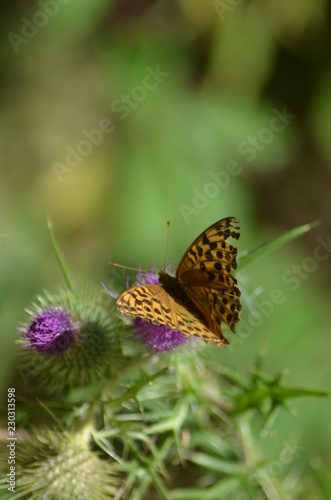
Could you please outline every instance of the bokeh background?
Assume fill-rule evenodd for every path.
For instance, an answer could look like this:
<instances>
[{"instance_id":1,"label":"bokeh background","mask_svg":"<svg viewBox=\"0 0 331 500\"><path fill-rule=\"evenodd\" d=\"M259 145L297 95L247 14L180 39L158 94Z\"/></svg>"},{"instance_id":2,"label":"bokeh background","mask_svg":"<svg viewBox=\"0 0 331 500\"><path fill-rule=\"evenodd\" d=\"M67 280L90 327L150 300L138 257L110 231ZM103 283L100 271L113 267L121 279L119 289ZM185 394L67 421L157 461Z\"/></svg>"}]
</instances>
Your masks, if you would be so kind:
<instances>
[{"instance_id":1,"label":"bokeh background","mask_svg":"<svg viewBox=\"0 0 331 500\"><path fill-rule=\"evenodd\" d=\"M156 259L162 266L167 218L171 221L167 261L178 262L186 248L201 231L217 220L230 215L238 217L243 228L238 250L245 251L295 226L321 219L323 224L299 240L256 263L240 276L244 294L242 319L247 320L254 304L269 298L273 290L282 289L285 299L246 339L243 330L231 350L209 348L211 358L244 373L254 361L261 346L266 352L266 370L273 374L286 369L288 385L330 390L330 295L331 247L324 261L313 263L318 237L327 243L331 229L331 49L330 2L326 0L223 0L216 1L194 0L61 0L15 1L1 5L0 143L1 147L0 220L1 393L5 395L16 367L16 326L24 317L23 310L36 295L64 283L47 231L46 212L53 221L55 232L77 287L100 286L101 279L120 291L125 285L125 272L109 268L108 261L149 269ZM330 401L307 398L293 402L294 416L283 410L276 421L265 453L276 458L282 443L294 437L303 449L295 457L295 465L303 472L312 461L330 461ZM291 116L277 132L270 129L275 112ZM287 280L296 272L292 266L311 266L299 276L296 289ZM110 119L112 128L100 135L100 123ZM91 130L96 144L80 144ZM212 176L218 175L221 185L216 184ZM73 161L76 150L84 152Z\"/></svg>"}]
</instances>

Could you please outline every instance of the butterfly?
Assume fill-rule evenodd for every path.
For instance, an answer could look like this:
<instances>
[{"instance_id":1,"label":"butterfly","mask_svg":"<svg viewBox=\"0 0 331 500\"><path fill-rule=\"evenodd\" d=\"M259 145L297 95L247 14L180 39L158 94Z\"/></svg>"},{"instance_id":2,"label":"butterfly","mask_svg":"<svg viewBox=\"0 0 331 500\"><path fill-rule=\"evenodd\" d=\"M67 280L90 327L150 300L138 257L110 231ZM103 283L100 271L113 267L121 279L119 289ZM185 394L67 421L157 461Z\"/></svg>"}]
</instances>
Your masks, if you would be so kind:
<instances>
[{"instance_id":1,"label":"butterfly","mask_svg":"<svg viewBox=\"0 0 331 500\"><path fill-rule=\"evenodd\" d=\"M143 284L132 287L122 293L116 300L116 306L119 312L128 317L137 318L159 325L164 325L173 330L178 330L186 337L198 336L206 342L221 345L227 345L230 341L224 336L221 323L225 323L234 333L236 324L239 320L241 307L240 298L241 293L237 285L237 280L231 273L237 266L236 257L238 249L226 241L230 236L238 241L240 234L239 221L234 217L228 217L216 222L204 231L195 239L182 258L177 268L175 277L163 271L159 274L159 284Z\"/></svg>"}]
</instances>

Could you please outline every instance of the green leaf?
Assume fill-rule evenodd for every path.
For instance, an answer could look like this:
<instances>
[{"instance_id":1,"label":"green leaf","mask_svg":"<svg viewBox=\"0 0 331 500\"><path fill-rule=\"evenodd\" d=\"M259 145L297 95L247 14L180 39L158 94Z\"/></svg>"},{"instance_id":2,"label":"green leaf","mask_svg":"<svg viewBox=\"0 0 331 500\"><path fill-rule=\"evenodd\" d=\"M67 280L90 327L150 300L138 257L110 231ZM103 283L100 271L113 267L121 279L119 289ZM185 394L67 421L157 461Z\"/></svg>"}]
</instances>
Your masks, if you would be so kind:
<instances>
[{"instance_id":1,"label":"green leaf","mask_svg":"<svg viewBox=\"0 0 331 500\"><path fill-rule=\"evenodd\" d=\"M196 452L198 453L193 453L187 458L192 462L205 468L210 469L226 474L235 476L242 473L242 468L239 464L232 461L224 460L202 453Z\"/></svg>"},{"instance_id":2,"label":"green leaf","mask_svg":"<svg viewBox=\"0 0 331 500\"><path fill-rule=\"evenodd\" d=\"M198 488L194 488L176 489L171 491L168 497L169 500L212 500L224 498L230 498L226 496L232 493L237 492L240 485L240 481L235 478L230 478L219 481L211 487Z\"/></svg>"},{"instance_id":3,"label":"green leaf","mask_svg":"<svg viewBox=\"0 0 331 500\"><path fill-rule=\"evenodd\" d=\"M149 427L146 431L147 434L155 434L164 433L169 431L174 432L178 431L181 428L186 417L187 416L188 408L187 404L184 402L174 413L172 417L162 420L156 424Z\"/></svg>"},{"instance_id":4,"label":"green leaf","mask_svg":"<svg viewBox=\"0 0 331 500\"><path fill-rule=\"evenodd\" d=\"M252 250L242 251L238 256L238 269L241 270L246 267L254 263L259 259L266 256L281 247L299 237L305 234L314 228L320 225L322 221L315 221L311 223L299 226L272 240L266 243L261 244Z\"/></svg>"}]
</instances>

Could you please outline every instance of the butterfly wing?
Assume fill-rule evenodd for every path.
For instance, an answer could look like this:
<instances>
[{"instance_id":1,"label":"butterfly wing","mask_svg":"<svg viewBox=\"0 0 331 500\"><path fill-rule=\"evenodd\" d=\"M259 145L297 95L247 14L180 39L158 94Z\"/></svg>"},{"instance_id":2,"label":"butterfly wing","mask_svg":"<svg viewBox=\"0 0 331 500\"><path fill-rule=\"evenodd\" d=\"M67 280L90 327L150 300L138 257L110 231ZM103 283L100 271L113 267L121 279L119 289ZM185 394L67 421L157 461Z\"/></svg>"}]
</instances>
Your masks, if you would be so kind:
<instances>
[{"instance_id":1,"label":"butterfly wing","mask_svg":"<svg viewBox=\"0 0 331 500\"><path fill-rule=\"evenodd\" d=\"M184 255L177 269L177 278L180 284L203 316L208 327L224 344L228 343L223 334L221 326L223 321L233 332L238 321L241 308L240 299L240 291L237 285L237 281L231 273L237 266L236 258L237 248L225 241L230 237L239 240L239 221L232 216L221 220L211 226L198 236Z\"/></svg>"},{"instance_id":2,"label":"butterfly wing","mask_svg":"<svg viewBox=\"0 0 331 500\"><path fill-rule=\"evenodd\" d=\"M160 285L154 284L148 285L141 285L133 287L123 292L116 300L116 307L123 315L134 318L138 317L149 322L160 325L164 325L173 330L179 330L185 336L190 337L197 335L207 342L212 342L217 344L221 344L219 337L214 335L208 328L184 307L175 301Z\"/></svg>"}]
</instances>

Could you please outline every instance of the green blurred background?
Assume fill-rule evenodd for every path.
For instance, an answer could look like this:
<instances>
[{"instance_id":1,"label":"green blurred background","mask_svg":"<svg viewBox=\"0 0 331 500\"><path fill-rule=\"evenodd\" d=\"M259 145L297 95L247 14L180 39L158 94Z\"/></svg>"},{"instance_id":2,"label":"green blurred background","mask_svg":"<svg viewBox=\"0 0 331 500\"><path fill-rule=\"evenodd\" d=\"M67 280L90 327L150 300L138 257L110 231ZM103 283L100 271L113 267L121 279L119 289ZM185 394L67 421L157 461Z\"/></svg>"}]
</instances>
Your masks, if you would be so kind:
<instances>
[{"instance_id":1,"label":"green blurred background","mask_svg":"<svg viewBox=\"0 0 331 500\"><path fill-rule=\"evenodd\" d=\"M56 236L79 289L90 283L99 288L102 279L120 291L125 285L125 272L109 269L108 261L148 268L157 260L162 265L167 218L171 221L167 260L177 263L192 240L211 223L226 216L238 216L242 229L239 250L249 249L295 226L321 218L324 224L296 242L257 263L241 276L244 293L242 319L248 319L252 302L267 299L275 288L283 290L286 300L242 342L233 342L233 349L206 348L214 360L243 372L253 363L261 346L267 350L266 369L272 373L288 368L288 384L330 390L330 257L319 263L314 271L305 274L296 290L283 280L283 274L313 255L319 237L326 241L331 229L331 131L331 51L330 2L326 0L220 0L215 2L203 0L83 0L15 1L2 5L0 142L1 146L1 219L0 223L1 309L1 373L2 395L11 382L16 362L16 325L24 318L23 309L43 289L52 290L64 281L50 244L46 223L46 212L52 219ZM330 401L305 399L293 403L297 416L282 412L275 423L273 440L269 443L268 454L276 457L282 442L295 435L304 448L295 461L305 467L313 456L328 460L330 445ZM85 155L70 172L65 162L69 147L75 151L86 137L83 131L97 129L104 118L112 121L113 131L104 134L99 145L85 146ZM293 117L278 132L269 132L275 108L280 113L286 108ZM249 156L244 143L260 138ZM217 188L211 172L227 181ZM229 163L239 165L234 173L225 177ZM154 79L146 79L154 70L162 73ZM194 199L199 190L204 198Z\"/></svg>"}]
</instances>

